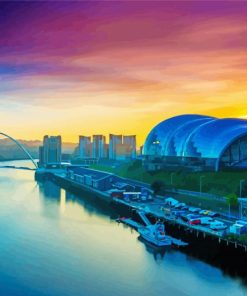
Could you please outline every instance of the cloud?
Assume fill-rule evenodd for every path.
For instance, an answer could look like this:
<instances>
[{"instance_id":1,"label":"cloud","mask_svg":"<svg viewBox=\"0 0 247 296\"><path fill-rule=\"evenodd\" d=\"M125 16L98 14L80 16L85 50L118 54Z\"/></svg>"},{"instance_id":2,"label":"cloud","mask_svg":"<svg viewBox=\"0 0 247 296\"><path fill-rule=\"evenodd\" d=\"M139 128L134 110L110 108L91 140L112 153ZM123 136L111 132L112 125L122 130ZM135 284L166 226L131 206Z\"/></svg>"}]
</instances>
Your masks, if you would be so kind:
<instances>
[{"instance_id":1,"label":"cloud","mask_svg":"<svg viewBox=\"0 0 247 296\"><path fill-rule=\"evenodd\" d=\"M246 63L247 57L246 20L247 4L242 2L217 3L159 2L130 2L74 2L8 3L0 4L0 26L5 29L0 31L0 112L7 104L40 111L43 119L47 111L56 114L54 120L61 123L61 129L65 128L62 117L67 110L80 112L79 118L87 117L89 110L92 117L99 117L99 108L103 110L112 121L119 117L122 126L128 112L133 119L141 122L138 128L151 126L155 121L175 114L188 112L203 113L207 112L213 116L230 115L231 109L234 116L242 116L241 109L246 109L246 96L247 72ZM8 112L18 118L18 114L4 108L4 112ZM105 117L100 124L107 122ZM240 107L231 108L238 103ZM44 129L50 127L44 123ZM74 118L70 118L72 126Z\"/></svg>"}]
</instances>

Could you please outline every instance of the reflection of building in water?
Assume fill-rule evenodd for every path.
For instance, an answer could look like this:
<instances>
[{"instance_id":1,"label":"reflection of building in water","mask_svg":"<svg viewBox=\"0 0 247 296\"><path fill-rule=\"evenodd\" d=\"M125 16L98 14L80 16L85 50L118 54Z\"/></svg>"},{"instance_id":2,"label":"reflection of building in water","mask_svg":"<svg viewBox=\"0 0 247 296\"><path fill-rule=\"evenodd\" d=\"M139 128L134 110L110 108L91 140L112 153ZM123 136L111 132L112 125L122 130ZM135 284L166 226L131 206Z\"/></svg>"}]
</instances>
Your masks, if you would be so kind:
<instances>
[{"instance_id":1,"label":"reflection of building in water","mask_svg":"<svg viewBox=\"0 0 247 296\"><path fill-rule=\"evenodd\" d=\"M60 212L63 213L65 212L66 206L66 195L64 189L61 193L60 200Z\"/></svg>"},{"instance_id":2,"label":"reflection of building in water","mask_svg":"<svg viewBox=\"0 0 247 296\"><path fill-rule=\"evenodd\" d=\"M138 236L138 240L142 242L144 244L147 251L148 252L152 254L154 259L156 262L161 261L163 261L164 258L167 251L168 250L162 249L158 249L154 248L154 246L145 241L143 238L139 237Z\"/></svg>"},{"instance_id":3,"label":"reflection of building in water","mask_svg":"<svg viewBox=\"0 0 247 296\"><path fill-rule=\"evenodd\" d=\"M61 193L61 188L52 182L50 181L45 181L43 184L43 193L46 197L50 197L53 198L60 199Z\"/></svg>"},{"instance_id":4,"label":"reflection of building in water","mask_svg":"<svg viewBox=\"0 0 247 296\"><path fill-rule=\"evenodd\" d=\"M60 203L61 191L60 187L48 180L47 181L41 182L38 183L39 187L40 196L40 200L43 211L42 212L43 216L50 218L58 218L61 214L59 206Z\"/></svg>"}]
</instances>

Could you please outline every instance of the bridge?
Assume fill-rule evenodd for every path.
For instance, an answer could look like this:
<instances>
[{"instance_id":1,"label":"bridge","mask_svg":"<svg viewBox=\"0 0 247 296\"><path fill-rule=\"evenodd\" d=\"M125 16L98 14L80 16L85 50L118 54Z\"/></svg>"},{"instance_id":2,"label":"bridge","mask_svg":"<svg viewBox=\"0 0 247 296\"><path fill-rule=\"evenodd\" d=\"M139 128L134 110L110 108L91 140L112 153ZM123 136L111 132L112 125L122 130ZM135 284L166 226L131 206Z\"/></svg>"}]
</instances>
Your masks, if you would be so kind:
<instances>
[{"instance_id":1,"label":"bridge","mask_svg":"<svg viewBox=\"0 0 247 296\"><path fill-rule=\"evenodd\" d=\"M38 167L36 163L28 151L19 141L8 135L2 132L0 132L0 136L1 135L8 138L9 139L15 143L25 154L32 163L34 166L36 170ZM19 168L14 166L11 168ZM29 169L27 168L21 168L24 169Z\"/></svg>"}]
</instances>

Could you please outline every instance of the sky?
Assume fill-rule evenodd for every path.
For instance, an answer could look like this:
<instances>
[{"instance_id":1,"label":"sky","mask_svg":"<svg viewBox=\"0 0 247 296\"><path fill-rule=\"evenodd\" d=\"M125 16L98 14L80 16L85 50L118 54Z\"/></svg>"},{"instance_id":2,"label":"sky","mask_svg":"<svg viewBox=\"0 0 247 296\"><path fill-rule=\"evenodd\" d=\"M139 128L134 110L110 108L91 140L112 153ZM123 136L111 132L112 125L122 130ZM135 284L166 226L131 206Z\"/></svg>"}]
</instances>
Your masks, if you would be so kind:
<instances>
[{"instance_id":1,"label":"sky","mask_svg":"<svg viewBox=\"0 0 247 296\"><path fill-rule=\"evenodd\" d=\"M107 134L111 133L124 134L136 134L139 146L143 143L147 135L154 125L167 118L180 114L190 113L205 114L218 117L247 117L247 1L199 1L98 1L70 1L0 2L0 119L1 131L19 139L41 139L45 134L54 135L61 134L64 141L78 142L78 135Z\"/></svg>"}]
</instances>

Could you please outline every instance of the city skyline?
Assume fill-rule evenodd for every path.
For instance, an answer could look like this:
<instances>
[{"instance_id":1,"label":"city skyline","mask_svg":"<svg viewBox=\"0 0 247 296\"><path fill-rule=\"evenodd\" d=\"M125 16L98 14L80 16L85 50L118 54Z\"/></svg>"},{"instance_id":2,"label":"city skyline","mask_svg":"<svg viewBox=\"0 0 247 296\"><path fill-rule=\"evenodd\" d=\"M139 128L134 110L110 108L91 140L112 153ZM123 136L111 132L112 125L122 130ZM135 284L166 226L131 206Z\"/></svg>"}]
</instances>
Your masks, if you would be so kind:
<instances>
[{"instance_id":1,"label":"city skyline","mask_svg":"<svg viewBox=\"0 0 247 296\"><path fill-rule=\"evenodd\" d=\"M141 146L152 126L169 117L180 114L193 113L222 117L247 117L246 94L247 72L246 68L247 46L245 35L247 30L246 18L247 3L239 2L146 2L77 2L73 3L65 2L0 2L0 25L5 29L0 31L0 60L1 98L0 114L2 130L16 138L24 138L29 140L42 139L44 134L61 134L64 141L77 142L78 134L106 134L110 131L115 134L137 134L137 146Z\"/></svg>"}]
</instances>

